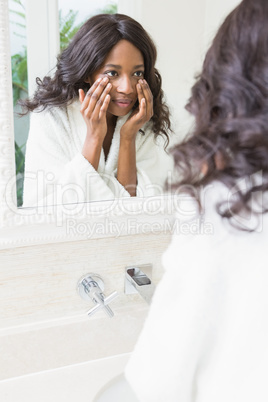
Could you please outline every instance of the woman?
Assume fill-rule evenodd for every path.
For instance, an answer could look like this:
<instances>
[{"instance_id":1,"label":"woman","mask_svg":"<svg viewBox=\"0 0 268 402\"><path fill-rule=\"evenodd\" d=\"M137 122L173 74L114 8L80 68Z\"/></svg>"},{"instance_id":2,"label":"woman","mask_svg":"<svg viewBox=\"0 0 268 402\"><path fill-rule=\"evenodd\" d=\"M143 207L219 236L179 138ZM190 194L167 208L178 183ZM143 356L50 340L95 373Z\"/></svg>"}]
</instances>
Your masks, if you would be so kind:
<instances>
[{"instance_id":1,"label":"woman","mask_svg":"<svg viewBox=\"0 0 268 402\"><path fill-rule=\"evenodd\" d=\"M161 77L155 67L156 57L156 48L150 37L139 23L127 16L118 14L112 15L101 14L93 17L84 24L67 47L59 57L55 74L52 78L37 79L37 90L32 99L20 103L31 113L30 131L26 151L24 195L24 207L44 203L54 204L104 199L112 199L116 197L144 196L156 194L161 190L171 164L164 146L168 144L170 126L169 111L163 100L163 92L161 88Z\"/></svg>"},{"instance_id":2,"label":"woman","mask_svg":"<svg viewBox=\"0 0 268 402\"><path fill-rule=\"evenodd\" d=\"M231 12L220 28L206 56L201 74L193 88L188 108L195 116L196 124L193 133L181 144L174 148L175 164L182 178L175 187L188 189L193 197L192 202L186 199L185 211L192 211L192 219L178 215L175 235L163 258L165 274L156 291L147 320L140 338L126 370L126 377L138 396L139 402L237 402L268 401L267 381L268 365L268 272L267 255L268 221L268 12L268 0L243 0L238 7Z\"/></svg>"}]
</instances>

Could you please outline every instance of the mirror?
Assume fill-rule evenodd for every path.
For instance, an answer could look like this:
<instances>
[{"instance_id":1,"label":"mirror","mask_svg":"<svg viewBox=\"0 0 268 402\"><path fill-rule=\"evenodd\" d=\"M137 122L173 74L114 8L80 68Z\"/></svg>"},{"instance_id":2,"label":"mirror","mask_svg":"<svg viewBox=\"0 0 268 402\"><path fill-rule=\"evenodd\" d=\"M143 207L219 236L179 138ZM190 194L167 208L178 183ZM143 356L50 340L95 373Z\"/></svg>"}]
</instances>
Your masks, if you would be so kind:
<instances>
[{"instance_id":1,"label":"mirror","mask_svg":"<svg viewBox=\"0 0 268 402\"><path fill-rule=\"evenodd\" d=\"M149 222L148 215L156 217L163 223L167 213L171 215L174 208L170 206L169 201L174 199L165 199L158 197L151 197L147 199L122 199L117 204L113 200L106 202L79 204L70 206L47 208L42 207L18 209L16 199L15 156L13 118L12 83L9 32L9 7L8 0L2 0L0 4L0 26L1 30L0 43L0 151L1 155L0 162L0 221L1 227L5 227L5 239L1 239L1 246L28 244L45 241L55 241L58 239L71 238L64 225L65 217L82 222L89 218L93 224L111 215L115 221L122 219L129 214L135 215L142 223L142 220ZM161 72L167 100L171 106L177 137L181 138L186 132L191 121L184 110L184 106L189 96L194 75L198 72L206 49L223 17L240 1L230 0L223 2L212 0L191 0L186 3L175 0L167 0L163 11L163 2L159 0L154 2L154 18L152 18L152 4L150 0L118 0L118 10L124 14L128 14L140 22L151 35L157 44L158 50L158 57L157 66ZM52 9L57 4L55 0L27 0L31 5L31 11L36 6L40 9L43 1ZM37 59L41 57L44 47L39 46L39 51L36 55ZM41 32L40 23L38 19L37 32ZM168 29L164 29L164 24L168 24ZM50 43L50 50L54 44Z\"/></svg>"},{"instance_id":2,"label":"mirror","mask_svg":"<svg viewBox=\"0 0 268 402\"><path fill-rule=\"evenodd\" d=\"M73 102L70 106L64 107L64 116L57 106L53 108L52 113L31 113L30 135L27 144L27 151L25 155L27 137L29 130L29 115L15 119L15 146L18 206L30 207L38 205L54 205L92 201L107 200L135 195L142 198L162 194L165 181L172 170L172 160L165 150L166 137L158 136L157 141L152 129L142 124L136 134L136 150L130 156L134 161L130 162L122 154L124 147L120 138L120 128L133 108L135 101L131 100L131 107L118 106L114 116L118 116L112 139L107 141L109 148L105 156L102 150L98 162L94 163L84 155L86 126L81 114L79 101ZM75 6L78 11L70 10L70 2L54 1L53 6L44 4L44 12L39 13L42 2L32 4L31 0L10 0L13 32L13 38L27 34L28 40L23 45L23 50L12 55L12 70L14 106L19 98L30 96L34 93L36 87L34 83L37 76L43 79L43 75L48 75L48 70L53 70L59 50L66 47L79 26L90 16L102 12L120 12L120 5L114 0L101 0L96 7L95 2L76 2ZM115 87L117 80L109 78L113 85L109 108L114 109L114 99L119 92ZM41 32L46 32L41 27L44 22L50 27L43 41ZM60 36L60 43L51 50L51 43L57 43ZM27 80L26 59L28 59L28 67L29 87ZM127 169L131 170L127 176L137 176L125 178ZM133 95L122 92L124 97ZM132 128L128 121L124 126ZM38 28L35 24L38 16ZM15 105L15 112L19 109ZM25 25L27 19L27 30Z\"/></svg>"}]
</instances>

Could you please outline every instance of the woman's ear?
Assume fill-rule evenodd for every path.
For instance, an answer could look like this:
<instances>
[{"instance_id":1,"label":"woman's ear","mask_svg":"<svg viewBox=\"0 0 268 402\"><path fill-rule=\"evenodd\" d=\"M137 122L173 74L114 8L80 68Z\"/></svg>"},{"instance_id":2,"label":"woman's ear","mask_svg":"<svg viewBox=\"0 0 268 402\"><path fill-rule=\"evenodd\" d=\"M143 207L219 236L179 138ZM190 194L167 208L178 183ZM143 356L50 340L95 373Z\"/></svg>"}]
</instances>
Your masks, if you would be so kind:
<instances>
[{"instance_id":1,"label":"woman's ear","mask_svg":"<svg viewBox=\"0 0 268 402\"><path fill-rule=\"evenodd\" d=\"M88 79L84 80L84 82L89 84L92 85L90 78L86 78Z\"/></svg>"}]
</instances>

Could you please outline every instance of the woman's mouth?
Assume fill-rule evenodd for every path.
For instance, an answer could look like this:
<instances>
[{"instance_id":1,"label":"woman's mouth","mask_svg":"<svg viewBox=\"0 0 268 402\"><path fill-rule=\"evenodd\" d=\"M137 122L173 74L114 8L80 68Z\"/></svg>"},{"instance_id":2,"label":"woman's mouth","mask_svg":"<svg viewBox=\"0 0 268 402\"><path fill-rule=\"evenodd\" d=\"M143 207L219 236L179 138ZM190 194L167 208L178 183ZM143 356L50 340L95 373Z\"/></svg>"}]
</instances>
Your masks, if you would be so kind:
<instances>
[{"instance_id":1,"label":"woman's mouth","mask_svg":"<svg viewBox=\"0 0 268 402\"><path fill-rule=\"evenodd\" d=\"M121 108L126 108L130 106L133 102L132 100L128 99L113 99L112 102L117 106Z\"/></svg>"}]
</instances>

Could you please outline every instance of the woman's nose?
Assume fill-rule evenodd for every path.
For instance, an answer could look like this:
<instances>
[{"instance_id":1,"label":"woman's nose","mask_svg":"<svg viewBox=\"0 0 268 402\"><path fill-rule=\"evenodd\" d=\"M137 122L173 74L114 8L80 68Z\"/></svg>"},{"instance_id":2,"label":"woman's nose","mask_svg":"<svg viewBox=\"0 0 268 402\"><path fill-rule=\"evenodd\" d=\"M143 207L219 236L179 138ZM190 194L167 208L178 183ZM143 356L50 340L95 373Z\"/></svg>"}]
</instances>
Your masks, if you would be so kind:
<instances>
[{"instance_id":1,"label":"woman's nose","mask_svg":"<svg viewBox=\"0 0 268 402\"><path fill-rule=\"evenodd\" d=\"M129 94L133 92L134 90L133 84L131 79L127 76L123 76L118 79L117 92L126 93L124 94Z\"/></svg>"}]
</instances>

